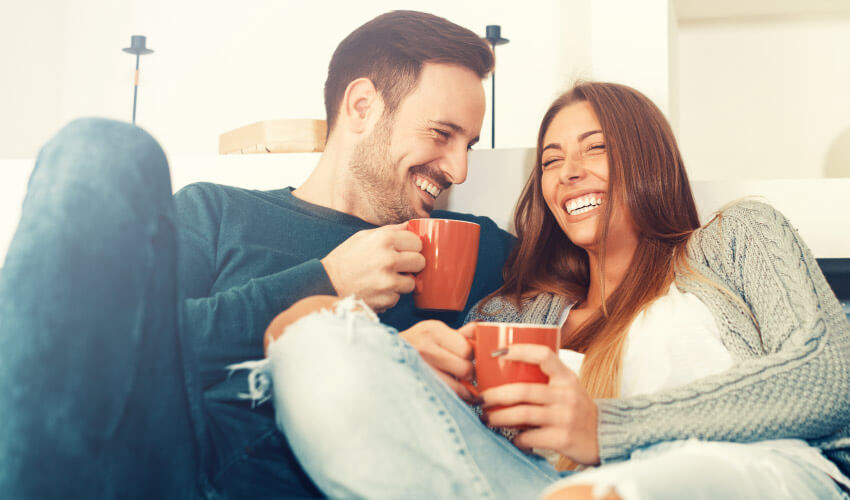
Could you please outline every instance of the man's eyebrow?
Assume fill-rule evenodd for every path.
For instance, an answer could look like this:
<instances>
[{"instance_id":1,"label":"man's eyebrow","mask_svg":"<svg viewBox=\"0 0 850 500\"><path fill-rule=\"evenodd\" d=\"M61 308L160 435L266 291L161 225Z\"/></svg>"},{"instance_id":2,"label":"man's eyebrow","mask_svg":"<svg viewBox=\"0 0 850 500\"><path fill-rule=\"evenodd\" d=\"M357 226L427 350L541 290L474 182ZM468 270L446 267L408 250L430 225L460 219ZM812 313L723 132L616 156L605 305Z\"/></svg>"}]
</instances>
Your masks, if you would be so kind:
<instances>
[{"instance_id":1,"label":"man's eyebrow","mask_svg":"<svg viewBox=\"0 0 850 500\"><path fill-rule=\"evenodd\" d=\"M441 125L451 129L453 132L461 134L466 136L466 130L461 126L455 123L450 121L440 120L431 120L431 123ZM472 146L478 143L480 139L480 136L476 136L469 142L469 146Z\"/></svg>"},{"instance_id":2,"label":"man's eyebrow","mask_svg":"<svg viewBox=\"0 0 850 500\"><path fill-rule=\"evenodd\" d=\"M441 120L431 120L432 123L441 125L451 129L453 132L458 133L465 134L466 130L461 126L453 122Z\"/></svg>"}]
</instances>

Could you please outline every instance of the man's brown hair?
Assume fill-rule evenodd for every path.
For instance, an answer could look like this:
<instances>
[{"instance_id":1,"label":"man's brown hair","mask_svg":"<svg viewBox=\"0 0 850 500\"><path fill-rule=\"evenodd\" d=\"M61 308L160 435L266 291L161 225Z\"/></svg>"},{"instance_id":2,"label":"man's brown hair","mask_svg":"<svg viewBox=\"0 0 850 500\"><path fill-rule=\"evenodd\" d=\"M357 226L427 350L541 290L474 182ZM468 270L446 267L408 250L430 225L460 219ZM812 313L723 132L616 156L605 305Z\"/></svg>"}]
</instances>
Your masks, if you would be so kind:
<instances>
[{"instance_id":1,"label":"man's brown hair","mask_svg":"<svg viewBox=\"0 0 850 500\"><path fill-rule=\"evenodd\" d=\"M470 69L483 79L492 71L494 63L492 51L486 42L473 32L438 16L414 11L393 11L377 17L356 29L339 44L331 59L324 90L328 136L333 129L346 88L354 80L361 77L370 79L384 102L384 116L392 116L402 100L415 89L423 65L428 62L458 65Z\"/></svg>"}]
</instances>

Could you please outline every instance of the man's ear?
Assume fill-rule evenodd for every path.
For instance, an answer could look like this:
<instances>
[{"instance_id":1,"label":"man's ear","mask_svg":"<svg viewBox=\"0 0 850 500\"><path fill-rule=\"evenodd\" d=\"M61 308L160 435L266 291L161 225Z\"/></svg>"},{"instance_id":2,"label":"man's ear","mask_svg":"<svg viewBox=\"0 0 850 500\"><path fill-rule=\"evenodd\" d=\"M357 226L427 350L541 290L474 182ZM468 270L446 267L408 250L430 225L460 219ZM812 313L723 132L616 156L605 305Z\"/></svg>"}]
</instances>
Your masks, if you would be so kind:
<instances>
[{"instance_id":1,"label":"man's ear","mask_svg":"<svg viewBox=\"0 0 850 500\"><path fill-rule=\"evenodd\" d=\"M344 94L341 109L342 121L351 132L360 133L368 131L381 115L383 111L383 101L369 78L359 78L349 83Z\"/></svg>"}]
</instances>

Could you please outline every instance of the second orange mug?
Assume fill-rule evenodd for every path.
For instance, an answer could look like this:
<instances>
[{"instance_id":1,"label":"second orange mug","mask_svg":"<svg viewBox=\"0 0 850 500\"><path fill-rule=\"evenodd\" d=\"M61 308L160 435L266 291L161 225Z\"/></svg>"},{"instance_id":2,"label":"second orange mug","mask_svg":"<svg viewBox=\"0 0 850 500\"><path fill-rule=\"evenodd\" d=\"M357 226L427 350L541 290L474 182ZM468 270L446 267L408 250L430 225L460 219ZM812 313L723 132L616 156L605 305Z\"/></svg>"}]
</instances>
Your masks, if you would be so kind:
<instances>
[{"instance_id":1,"label":"second orange mug","mask_svg":"<svg viewBox=\"0 0 850 500\"><path fill-rule=\"evenodd\" d=\"M541 371L538 365L523 362L506 360L498 356L498 352L514 344L536 344L545 346L558 353L560 327L552 325L541 325L510 323L498 323L478 322L475 327L474 345L475 367L475 374L477 382L477 391L481 392L493 387L510 383L549 383L549 377Z\"/></svg>"},{"instance_id":2,"label":"second orange mug","mask_svg":"<svg viewBox=\"0 0 850 500\"><path fill-rule=\"evenodd\" d=\"M480 231L480 226L475 223L457 220L424 218L408 220L407 229L420 237L422 244L422 253L426 261L425 268L415 275L414 303L418 309L463 311L468 298L476 269Z\"/></svg>"}]
</instances>

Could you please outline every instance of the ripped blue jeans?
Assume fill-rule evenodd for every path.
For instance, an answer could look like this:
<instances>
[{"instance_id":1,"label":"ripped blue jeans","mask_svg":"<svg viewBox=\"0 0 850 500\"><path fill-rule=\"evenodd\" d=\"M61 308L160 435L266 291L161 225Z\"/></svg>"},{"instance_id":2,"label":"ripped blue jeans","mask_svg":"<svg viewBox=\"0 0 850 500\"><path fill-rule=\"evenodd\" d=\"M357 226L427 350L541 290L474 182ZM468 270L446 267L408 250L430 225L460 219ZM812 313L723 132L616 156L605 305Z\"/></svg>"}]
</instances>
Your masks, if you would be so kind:
<instances>
[{"instance_id":1,"label":"ripped blue jeans","mask_svg":"<svg viewBox=\"0 0 850 500\"><path fill-rule=\"evenodd\" d=\"M278 426L286 435L298 459L319 488L330 497L475 499L482 498L535 498L571 483L593 484L600 494L613 488L623 499L738 498L846 498L827 474L762 446L692 441L665 443L634 452L632 459L571 474L557 472L540 456L523 454L506 439L484 426L470 408L443 383L413 348L367 310L358 309L353 299L345 299L332 311L323 311L304 317L287 329L286 333L270 346L268 360L240 367L253 367L251 398L273 398Z\"/></svg>"}]
</instances>

